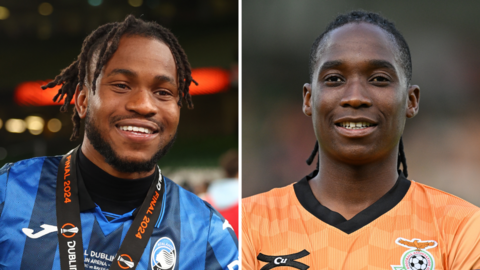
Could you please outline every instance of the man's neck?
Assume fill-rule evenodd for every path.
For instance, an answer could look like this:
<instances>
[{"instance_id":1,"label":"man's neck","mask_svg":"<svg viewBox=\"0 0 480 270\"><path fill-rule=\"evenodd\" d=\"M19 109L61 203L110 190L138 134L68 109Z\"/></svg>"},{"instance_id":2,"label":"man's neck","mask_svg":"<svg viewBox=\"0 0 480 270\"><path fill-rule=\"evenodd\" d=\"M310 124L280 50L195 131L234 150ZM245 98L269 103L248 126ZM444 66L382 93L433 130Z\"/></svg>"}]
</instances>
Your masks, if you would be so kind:
<instances>
[{"instance_id":1,"label":"man's neck","mask_svg":"<svg viewBox=\"0 0 480 270\"><path fill-rule=\"evenodd\" d=\"M351 165L340 162L321 154L320 161L319 172L314 178L309 181L310 186L317 200L323 205L333 211L337 212L348 220L374 203L389 191L394 185L398 178L397 165L397 154L395 153L385 159L364 165Z\"/></svg>"},{"instance_id":2,"label":"man's neck","mask_svg":"<svg viewBox=\"0 0 480 270\"><path fill-rule=\"evenodd\" d=\"M90 205L90 207L95 204L99 206L103 211L121 215L131 211L136 208L140 207L145 198L148 191L155 179L158 177L155 172L147 177L133 180L118 178L107 173L93 163L79 150L78 159L78 166L80 174L79 181L79 188L81 181L89 196L82 195L81 199L85 205ZM106 215L109 220L111 219Z\"/></svg>"},{"instance_id":3,"label":"man's neck","mask_svg":"<svg viewBox=\"0 0 480 270\"><path fill-rule=\"evenodd\" d=\"M146 177L150 175L155 171L155 166L151 171L145 172L132 172L134 173L122 172L117 170L105 161L105 157L96 150L94 148L89 141L85 135L85 137L81 149L82 153L93 163L101 169L111 175L115 177L126 179L137 179Z\"/></svg>"}]
</instances>

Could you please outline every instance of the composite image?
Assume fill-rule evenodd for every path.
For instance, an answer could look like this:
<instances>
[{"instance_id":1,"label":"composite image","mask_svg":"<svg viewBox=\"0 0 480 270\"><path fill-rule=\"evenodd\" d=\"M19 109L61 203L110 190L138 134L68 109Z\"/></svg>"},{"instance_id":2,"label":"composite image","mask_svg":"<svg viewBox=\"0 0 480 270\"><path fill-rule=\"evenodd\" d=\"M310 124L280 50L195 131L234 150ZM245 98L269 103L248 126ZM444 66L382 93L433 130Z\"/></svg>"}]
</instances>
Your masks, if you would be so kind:
<instances>
[{"instance_id":1,"label":"composite image","mask_svg":"<svg viewBox=\"0 0 480 270\"><path fill-rule=\"evenodd\" d=\"M37 0L0 0L0 269L82 270L87 269L189 270L193 269L220 270L316 269L323 270L480 270L480 106L480 3L474 0L457 2L354 0L327 1L255 0Z\"/></svg>"}]
</instances>

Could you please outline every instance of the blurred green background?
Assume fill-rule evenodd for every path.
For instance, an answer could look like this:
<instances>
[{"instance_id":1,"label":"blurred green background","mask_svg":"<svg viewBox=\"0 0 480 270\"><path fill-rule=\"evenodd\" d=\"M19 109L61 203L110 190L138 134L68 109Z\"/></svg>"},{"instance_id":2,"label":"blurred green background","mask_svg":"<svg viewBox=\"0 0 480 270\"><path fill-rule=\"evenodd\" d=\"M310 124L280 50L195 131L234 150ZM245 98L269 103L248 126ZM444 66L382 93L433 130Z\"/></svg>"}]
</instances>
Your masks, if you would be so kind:
<instances>
[{"instance_id":1,"label":"blurred green background","mask_svg":"<svg viewBox=\"0 0 480 270\"><path fill-rule=\"evenodd\" d=\"M302 114L302 85L309 81L308 68L310 47L314 40L337 15L355 9L361 9L377 12L394 22L406 39L410 47L413 65L413 83L421 87L420 112L415 118L407 121L404 137L405 149L410 179L438 188L480 205L480 139L480 51L480 1L422 1L340 0L336 1L318 0L293 1L289 0L267 0L263 1L243 0L242 5L242 137L243 163L242 188L244 197L298 181L315 168L313 164L310 168L305 162L313 148L315 141L311 120Z\"/></svg>"},{"instance_id":2,"label":"blurred green background","mask_svg":"<svg viewBox=\"0 0 480 270\"><path fill-rule=\"evenodd\" d=\"M225 70L229 75L229 83L222 93L193 96L195 110L182 109L177 141L171 150L158 164L172 173L186 169L201 173L197 178L213 178L220 174L218 160L221 154L232 148L238 148L238 1L222 0L197 1L193 0L168 1L162 0L49 0L33 1L0 0L0 118L3 123L0 128L0 167L5 163L36 156L64 154L81 142L68 141L72 129L71 116L72 108L66 113L59 113L59 106L21 106L14 102L13 95L16 88L21 82L52 79L75 59L80 52L83 39L92 31L102 24L115 21L122 21L129 13L148 21L156 21L173 32L186 52L193 68L215 67ZM33 135L28 129L20 133L8 132L5 124L10 118L24 119L31 115L43 118L45 125L40 134ZM46 125L52 117L61 120L62 126L58 132L49 131ZM39 88L38 95L43 94ZM181 181L189 179L175 179Z\"/></svg>"}]
</instances>

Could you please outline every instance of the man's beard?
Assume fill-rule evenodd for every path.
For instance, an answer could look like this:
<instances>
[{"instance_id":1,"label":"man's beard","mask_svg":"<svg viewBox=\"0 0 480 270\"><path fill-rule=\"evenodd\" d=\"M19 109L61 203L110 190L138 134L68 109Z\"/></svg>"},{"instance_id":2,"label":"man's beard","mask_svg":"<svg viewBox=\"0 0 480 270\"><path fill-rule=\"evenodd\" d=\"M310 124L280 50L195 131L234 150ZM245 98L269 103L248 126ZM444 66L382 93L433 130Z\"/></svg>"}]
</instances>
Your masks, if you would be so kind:
<instances>
[{"instance_id":1,"label":"man's beard","mask_svg":"<svg viewBox=\"0 0 480 270\"><path fill-rule=\"evenodd\" d=\"M109 142L106 141L101 135L94 119L87 111L85 122L85 129L86 135L95 150L99 152L104 157L107 164L108 164L118 171L127 173L140 172L148 172L152 170L157 163L168 151L173 145L177 135L177 131L171 140L163 147L159 146L157 151L148 161L133 161L120 157L113 149ZM163 128L158 131L162 132Z\"/></svg>"}]
</instances>

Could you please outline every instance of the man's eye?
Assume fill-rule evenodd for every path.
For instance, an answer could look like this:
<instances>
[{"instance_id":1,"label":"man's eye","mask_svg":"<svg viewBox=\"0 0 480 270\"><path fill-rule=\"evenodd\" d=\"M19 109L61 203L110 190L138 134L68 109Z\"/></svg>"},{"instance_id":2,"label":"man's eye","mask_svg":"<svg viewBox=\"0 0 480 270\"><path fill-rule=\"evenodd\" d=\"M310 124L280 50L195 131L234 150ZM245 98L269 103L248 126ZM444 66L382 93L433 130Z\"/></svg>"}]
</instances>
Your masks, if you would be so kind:
<instances>
[{"instance_id":1,"label":"man's eye","mask_svg":"<svg viewBox=\"0 0 480 270\"><path fill-rule=\"evenodd\" d=\"M329 82L341 82L343 81L342 78L341 78L337 76L331 76L325 79L327 80L324 81Z\"/></svg>"},{"instance_id":2,"label":"man's eye","mask_svg":"<svg viewBox=\"0 0 480 270\"><path fill-rule=\"evenodd\" d=\"M338 76L330 76L326 78L325 79L324 84L328 87L334 87L339 86L344 83L344 79L342 77Z\"/></svg>"},{"instance_id":3,"label":"man's eye","mask_svg":"<svg viewBox=\"0 0 480 270\"><path fill-rule=\"evenodd\" d=\"M129 87L125 84L114 84L115 87L122 89L126 89Z\"/></svg>"},{"instance_id":4,"label":"man's eye","mask_svg":"<svg viewBox=\"0 0 480 270\"><path fill-rule=\"evenodd\" d=\"M167 95L169 95L171 94L167 91L165 90L161 90L154 93L157 95L163 96Z\"/></svg>"},{"instance_id":5,"label":"man's eye","mask_svg":"<svg viewBox=\"0 0 480 270\"><path fill-rule=\"evenodd\" d=\"M373 77L375 78L371 79L372 82L377 83L383 83L391 81L387 78L380 76L376 76L378 77Z\"/></svg>"}]
</instances>

